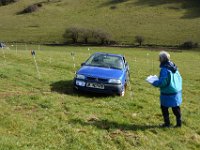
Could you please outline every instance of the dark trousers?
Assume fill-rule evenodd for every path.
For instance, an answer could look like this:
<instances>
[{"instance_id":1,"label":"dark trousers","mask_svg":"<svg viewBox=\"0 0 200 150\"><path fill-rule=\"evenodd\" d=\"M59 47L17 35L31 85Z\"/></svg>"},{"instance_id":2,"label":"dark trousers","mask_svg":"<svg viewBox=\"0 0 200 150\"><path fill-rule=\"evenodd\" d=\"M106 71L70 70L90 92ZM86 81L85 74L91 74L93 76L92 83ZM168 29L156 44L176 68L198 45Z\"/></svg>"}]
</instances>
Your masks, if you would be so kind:
<instances>
[{"instance_id":1,"label":"dark trousers","mask_svg":"<svg viewBox=\"0 0 200 150\"><path fill-rule=\"evenodd\" d=\"M179 106L175 106L177 107L172 107L173 114L176 116L176 122L177 124L175 125L180 126L181 126L181 111ZM164 119L164 123L167 125L170 125L169 113L168 109L170 108L168 107L166 107L161 105L162 114Z\"/></svg>"}]
</instances>

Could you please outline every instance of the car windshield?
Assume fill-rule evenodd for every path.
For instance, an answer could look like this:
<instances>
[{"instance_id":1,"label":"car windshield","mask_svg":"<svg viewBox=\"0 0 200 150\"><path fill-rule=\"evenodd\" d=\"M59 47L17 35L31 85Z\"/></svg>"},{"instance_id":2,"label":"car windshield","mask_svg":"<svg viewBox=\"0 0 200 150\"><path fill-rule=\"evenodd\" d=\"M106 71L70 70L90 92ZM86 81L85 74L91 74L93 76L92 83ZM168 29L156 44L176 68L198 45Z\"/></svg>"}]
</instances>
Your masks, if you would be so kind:
<instances>
[{"instance_id":1,"label":"car windshield","mask_svg":"<svg viewBox=\"0 0 200 150\"><path fill-rule=\"evenodd\" d=\"M115 56L107 54L95 54L91 56L85 63L85 65L100 67L112 68L116 69L120 69L120 70L124 68L123 61L121 57L117 56Z\"/></svg>"}]
</instances>

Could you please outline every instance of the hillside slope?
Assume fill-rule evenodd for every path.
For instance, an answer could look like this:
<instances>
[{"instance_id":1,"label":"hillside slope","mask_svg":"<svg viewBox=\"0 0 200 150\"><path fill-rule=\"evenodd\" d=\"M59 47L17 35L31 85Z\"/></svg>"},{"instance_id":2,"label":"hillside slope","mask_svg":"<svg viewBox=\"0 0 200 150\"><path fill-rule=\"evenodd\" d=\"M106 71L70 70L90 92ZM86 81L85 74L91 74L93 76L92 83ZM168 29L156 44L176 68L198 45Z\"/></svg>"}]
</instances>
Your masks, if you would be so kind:
<instances>
[{"instance_id":1,"label":"hillside slope","mask_svg":"<svg viewBox=\"0 0 200 150\"><path fill-rule=\"evenodd\" d=\"M9 5L0 7L0 16L1 20L0 27L0 40L11 42L11 41L24 42L51 43L64 43L63 34L67 27L75 26L87 28L102 29L111 34L113 39L121 43L129 44L134 43L134 37L137 35L142 35L145 39L145 43L152 44L174 45L179 44L187 40L191 40L200 43L200 5L198 0L190 0L192 1L184 0L159 0L155 1L151 0L79 0L53 0L48 3L44 3L42 7L36 12L29 14L24 14L18 15L16 14L28 6L34 3L48 1L46 0L19 0L21 1Z\"/></svg>"}]
</instances>

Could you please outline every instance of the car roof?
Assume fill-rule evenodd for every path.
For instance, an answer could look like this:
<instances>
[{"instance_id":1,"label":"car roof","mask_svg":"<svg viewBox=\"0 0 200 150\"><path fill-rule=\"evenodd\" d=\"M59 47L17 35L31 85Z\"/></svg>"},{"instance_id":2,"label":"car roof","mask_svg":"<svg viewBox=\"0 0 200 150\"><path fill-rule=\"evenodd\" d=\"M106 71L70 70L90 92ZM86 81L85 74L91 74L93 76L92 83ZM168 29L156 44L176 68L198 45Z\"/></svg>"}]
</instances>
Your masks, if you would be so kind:
<instances>
[{"instance_id":1,"label":"car roof","mask_svg":"<svg viewBox=\"0 0 200 150\"><path fill-rule=\"evenodd\" d=\"M97 52L92 55L98 54L102 54L106 55L113 56L123 57L123 55L119 54L114 54L102 52Z\"/></svg>"}]
</instances>

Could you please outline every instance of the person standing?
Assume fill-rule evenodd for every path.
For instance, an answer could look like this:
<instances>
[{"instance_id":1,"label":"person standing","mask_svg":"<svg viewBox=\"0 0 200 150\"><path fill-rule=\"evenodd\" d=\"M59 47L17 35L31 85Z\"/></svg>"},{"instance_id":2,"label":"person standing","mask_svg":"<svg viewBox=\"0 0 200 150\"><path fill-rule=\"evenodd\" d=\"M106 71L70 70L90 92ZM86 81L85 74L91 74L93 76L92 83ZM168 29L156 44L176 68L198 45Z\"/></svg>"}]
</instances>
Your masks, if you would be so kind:
<instances>
[{"instance_id":1,"label":"person standing","mask_svg":"<svg viewBox=\"0 0 200 150\"><path fill-rule=\"evenodd\" d=\"M181 116L181 111L180 106L182 102L182 78L180 74L176 65L171 61L170 60L170 55L169 53L165 51L161 51L159 55L160 67L161 68L160 72L159 79L153 82L152 85L156 87L160 88L160 100L162 113L164 120L164 124L160 125L163 127L170 127L169 111L168 110L171 106L174 115L176 116L176 126L174 127L181 127L182 123Z\"/></svg>"}]
</instances>

